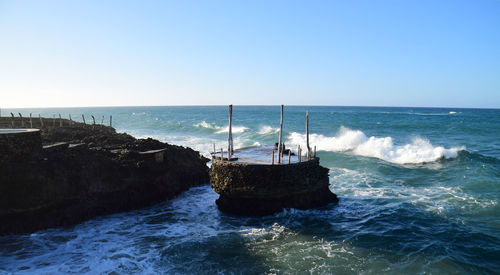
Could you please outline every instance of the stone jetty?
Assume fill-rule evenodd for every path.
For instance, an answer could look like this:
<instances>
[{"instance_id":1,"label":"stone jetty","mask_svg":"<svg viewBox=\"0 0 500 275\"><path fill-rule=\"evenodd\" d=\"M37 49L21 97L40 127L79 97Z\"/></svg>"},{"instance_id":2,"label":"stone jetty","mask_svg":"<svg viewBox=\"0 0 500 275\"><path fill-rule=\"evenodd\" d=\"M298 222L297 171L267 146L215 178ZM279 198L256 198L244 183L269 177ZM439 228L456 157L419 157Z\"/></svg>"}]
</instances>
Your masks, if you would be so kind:
<instances>
[{"instance_id":1,"label":"stone jetty","mask_svg":"<svg viewBox=\"0 0 500 275\"><path fill-rule=\"evenodd\" d=\"M245 150L235 151L235 155L239 157L238 161L222 160L218 157L213 158L210 173L210 184L214 191L221 195L216 202L221 211L238 215L253 216L262 216L278 212L286 208L306 209L319 207L331 203L338 203L338 197L329 190L329 170L319 165L319 158L315 157L305 161L279 164L264 163L258 160L248 161L243 156L247 154L256 154L254 147L250 153ZM258 151L269 151L269 158L272 151L263 147Z\"/></svg>"},{"instance_id":2,"label":"stone jetty","mask_svg":"<svg viewBox=\"0 0 500 275\"><path fill-rule=\"evenodd\" d=\"M152 139L137 139L127 134L117 133L112 127L101 125L90 125L63 119L37 118L32 120L40 130L25 130L8 129L0 130L0 234L24 233L51 227L73 225L95 216L134 209L154 204L171 198L193 186L209 183L207 160L192 149L160 142ZM0 118L0 123L10 127L10 118ZM19 119L14 123L21 125Z\"/></svg>"},{"instance_id":3,"label":"stone jetty","mask_svg":"<svg viewBox=\"0 0 500 275\"><path fill-rule=\"evenodd\" d=\"M292 153L291 149L286 149L282 136L284 117L284 106L281 104L279 139L275 146L266 146L250 147L238 150L233 150L232 131L232 105L229 106L228 148L225 156L223 149L216 151L215 144L212 156L212 164L210 170L210 184L213 190L221 195L216 201L220 210L229 213L248 216L263 216L278 212L286 208L306 209L319 207L331 203L335 203L339 201L336 195L329 190L329 170L321 166L314 146L314 155L309 144L309 112L306 113L306 156L303 157L300 145L297 149L297 154Z\"/></svg>"}]
</instances>

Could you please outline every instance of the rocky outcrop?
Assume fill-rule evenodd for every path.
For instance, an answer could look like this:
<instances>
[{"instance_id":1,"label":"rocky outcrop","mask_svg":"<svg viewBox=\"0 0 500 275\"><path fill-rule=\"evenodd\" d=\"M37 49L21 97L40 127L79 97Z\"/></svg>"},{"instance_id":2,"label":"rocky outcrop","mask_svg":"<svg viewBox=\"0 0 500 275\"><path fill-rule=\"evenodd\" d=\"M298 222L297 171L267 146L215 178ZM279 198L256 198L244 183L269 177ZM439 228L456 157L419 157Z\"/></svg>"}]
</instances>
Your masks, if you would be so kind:
<instances>
[{"instance_id":1,"label":"rocky outcrop","mask_svg":"<svg viewBox=\"0 0 500 275\"><path fill-rule=\"evenodd\" d=\"M273 165L253 164L224 161L214 159L210 171L210 185L220 196L216 203L221 211L240 215L255 216L261 216L270 214L280 211L284 208L292 208L305 209L319 207L331 203L339 202L337 196L329 190L329 184L328 169L319 165L319 159L315 158L305 162L282 165Z\"/></svg>"},{"instance_id":2,"label":"rocky outcrop","mask_svg":"<svg viewBox=\"0 0 500 275\"><path fill-rule=\"evenodd\" d=\"M128 134L117 134L113 128L100 125L73 124L72 126L43 128L41 132L41 138L45 147L39 151L38 157L29 159L3 158L0 162L0 234L31 232L40 229L57 226L71 225L99 215L138 208L160 202L173 197L193 186L207 183L209 179L206 163L208 160L192 149L168 144L151 139L136 139Z\"/></svg>"}]
</instances>

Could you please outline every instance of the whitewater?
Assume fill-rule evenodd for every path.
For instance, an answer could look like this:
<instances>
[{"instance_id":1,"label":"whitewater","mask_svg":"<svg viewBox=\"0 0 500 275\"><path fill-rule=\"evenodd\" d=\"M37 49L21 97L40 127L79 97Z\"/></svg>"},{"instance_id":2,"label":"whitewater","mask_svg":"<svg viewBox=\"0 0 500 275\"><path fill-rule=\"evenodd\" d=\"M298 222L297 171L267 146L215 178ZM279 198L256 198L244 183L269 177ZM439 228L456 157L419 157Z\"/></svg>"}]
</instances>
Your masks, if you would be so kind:
<instances>
[{"instance_id":1,"label":"whitewater","mask_svg":"<svg viewBox=\"0 0 500 275\"><path fill-rule=\"evenodd\" d=\"M219 212L215 204L217 196L208 185L192 188L175 199L147 208L96 218L72 227L44 230L29 234L0 236L0 274L108 273L139 274L220 274L342 273L398 274L419 273L491 274L500 271L500 205L500 109L336 107L285 106L283 135L286 146L297 152L297 146L305 147L305 111L310 113L310 144L316 146L321 165L330 169L330 189L340 197L340 204L309 210L288 209L274 215L258 218L237 217ZM186 106L182 107L135 107L14 109L1 111L46 116L61 115L106 117L113 116L113 124L119 132L126 132L137 137L149 137L199 150L202 155L209 156L213 148L227 148L228 119L226 106ZM274 144L278 140L280 111L278 106L233 106L233 135L235 148Z\"/></svg>"},{"instance_id":2,"label":"whitewater","mask_svg":"<svg viewBox=\"0 0 500 275\"><path fill-rule=\"evenodd\" d=\"M392 137L376 137L372 136L368 138L361 130L352 130L342 125L337 136L331 137L327 137L323 135L314 133L310 135L310 143L315 145L320 150L335 152L349 152L357 155L378 158L389 162L401 164L413 164L431 162L444 158L453 158L457 157L459 151L466 150L465 146L448 148L448 149L441 146L433 146L427 139L416 137L410 143L402 145L395 145L393 141ZM306 135L300 133L294 132L289 135L289 144L300 144L304 149L306 146Z\"/></svg>"}]
</instances>

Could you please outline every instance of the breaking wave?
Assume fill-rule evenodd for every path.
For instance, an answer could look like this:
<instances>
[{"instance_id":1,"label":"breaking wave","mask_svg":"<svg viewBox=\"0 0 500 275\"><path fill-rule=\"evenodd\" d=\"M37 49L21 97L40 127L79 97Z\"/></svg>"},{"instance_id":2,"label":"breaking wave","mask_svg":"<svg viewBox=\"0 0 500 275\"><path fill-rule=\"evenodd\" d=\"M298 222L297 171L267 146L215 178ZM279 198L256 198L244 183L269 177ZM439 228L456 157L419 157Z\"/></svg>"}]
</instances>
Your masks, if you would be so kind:
<instances>
[{"instance_id":1,"label":"breaking wave","mask_svg":"<svg viewBox=\"0 0 500 275\"><path fill-rule=\"evenodd\" d=\"M258 132L258 134L264 135L266 134L277 133L279 132L279 128L274 128L270 126L266 125L262 126L261 126Z\"/></svg>"},{"instance_id":2,"label":"breaking wave","mask_svg":"<svg viewBox=\"0 0 500 275\"><path fill-rule=\"evenodd\" d=\"M232 126L232 133L242 133L249 129L248 127L242 126ZM216 132L217 134L224 133L228 133L229 129L229 126L225 126L227 127L222 127Z\"/></svg>"},{"instance_id":3,"label":"breaking wave","mask_svg":"<svg viewBox=\"0 0 500 275\"><path fill-rule=\"evenodd\" d=\"M202 122L195 124L192 126L199 127L210 129L221 129L221 127L219 126L214 125L206 122L207 121L202 121Z\"/></svg>"},{"instance_id":4,"label":"breaking wave","mask_svg":"<svg viewBox=\"0 0 500 275\"><path fill-rule=\"evenodd\" d=\"M421 138L414 138L411 143L403 145L394 145L392 137L367 137L361 130L353 130L343 126L342 125L336 137L329 137L318 134L314 134L310 135L310 143L317 146L318 150L337 152L342 152L349 151L356 155L378 158L390 162L400 164L413 164L436 161L441 158L453 158L457 157L458 152L465 149L465 147L453 147L448 149L441 146L433 146L427 139ZM305 145L306 141L305 134L301 134L296 132L292 132L289 137L289 143Z\"/></svg>"},{"instance_id":5,"label":"breaking wave","mask_svg":"<svg viewBox=\"0 0 500 275\"><path fill-rule=\"evenodd\" d=\"M212 124L205 121L202 121L202 122L195 124L192 126L199 127L210 129L217 130L215 133L219 134L224 133L228 133L229 129L229 126L223 127ZM232 129L232 133L242 133L249 129L248 127L242 126L233 126Z\"/></svg>"}]
</instances>

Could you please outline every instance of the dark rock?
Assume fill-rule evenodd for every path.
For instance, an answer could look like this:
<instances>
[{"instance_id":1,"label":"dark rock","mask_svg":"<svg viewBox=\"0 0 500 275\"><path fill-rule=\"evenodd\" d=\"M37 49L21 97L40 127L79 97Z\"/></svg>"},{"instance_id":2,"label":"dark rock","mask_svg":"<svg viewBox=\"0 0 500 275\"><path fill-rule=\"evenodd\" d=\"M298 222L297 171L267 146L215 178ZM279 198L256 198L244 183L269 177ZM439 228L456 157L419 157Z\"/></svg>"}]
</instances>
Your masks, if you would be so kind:
<instances>
[{"instance_id":1,"label":"dark rock","mask_svg":"<svg viewBox=\"0 0 500 275\"><path fill-rule=\"evenodd\" d=\"M319 159L315 158L309 161L284 165L272 165L252 164L214 160L210 170L210 185L220 196L216 203L221 211L240 215L255 216L261 216L270 214L280 211L284 208L292 208L305 209L319 207L331 203L339 202L337 196L329 190L329 184L328 169L319 165Z\"/></svg>"},{"instance_id":2,"label":"dark rock","mask_svg":"<svg viewBox=\"0 0 500 275\"><path fill-rule=\"evenodd\" d=\"M11 129L13 130L6 130L12 132L8 132L0 133L0 163L10 160L14 161L38 158L42 148L42 142L39 130L35 129Z\"/></svg>"},{"instance_id":3,"label":"dark rock","mask_svg":"<svg viewBox=\"0 0 500 275\"><path fill-rule=\"evenodd\" d=\"M40 144L38 158L10 158L9 154L6 160L0 162L0 234L23 233L51 227L71 225L99 215L139 208L160 202L173 197L193 186L208 183L208 168L205 164L208 160L192 149L168 144L151 139L136 139L126 134L117 134L113 128L100 125L86 125L76 123L70 127L47 127L42 129L42 139L45 146L60 142L64 143L42 149ZM160 162L154 156L145 158L143 151L160 150L164 156Z\"/></svg>"}]
</instances>

